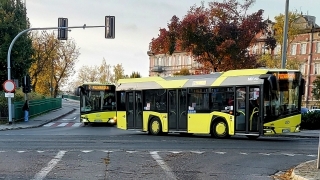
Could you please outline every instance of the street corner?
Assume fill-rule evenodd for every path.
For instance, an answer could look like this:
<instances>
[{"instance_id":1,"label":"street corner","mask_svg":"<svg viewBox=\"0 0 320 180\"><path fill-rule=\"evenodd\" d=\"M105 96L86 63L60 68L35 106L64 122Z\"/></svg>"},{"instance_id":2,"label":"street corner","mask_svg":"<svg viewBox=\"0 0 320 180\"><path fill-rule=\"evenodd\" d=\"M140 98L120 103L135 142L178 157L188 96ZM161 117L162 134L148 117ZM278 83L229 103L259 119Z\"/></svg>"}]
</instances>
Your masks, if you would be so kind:
<instances>
[{"instance_id":1,"label":"street corner","mask_svg":"<svg viewBox=\"0 0 320 180\"><path fill-rule=\"evenodd\" d=\"M313 160L309 161L302 163L294 168L293 169L291 176L292 179L297 180L303 180L316 179L320 179L319 173L320 171L318 168L317 170L317 160Z\"/></svg>"}]
</instances>

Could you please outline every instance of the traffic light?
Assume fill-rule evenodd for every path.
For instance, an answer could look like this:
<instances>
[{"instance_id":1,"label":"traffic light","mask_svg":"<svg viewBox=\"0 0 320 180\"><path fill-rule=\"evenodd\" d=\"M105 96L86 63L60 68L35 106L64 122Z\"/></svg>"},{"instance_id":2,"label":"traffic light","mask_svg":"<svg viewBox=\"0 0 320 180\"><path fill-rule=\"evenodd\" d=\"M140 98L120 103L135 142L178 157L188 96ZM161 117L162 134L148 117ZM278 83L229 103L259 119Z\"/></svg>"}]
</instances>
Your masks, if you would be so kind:
<instances>
[{"instance_id":1,"label":"traffic light","mask_svg":"<svg viewBox=\"0 0 320 180\"><path fill-rule=\"evenodd\" d=\"M30 93L31 91L31 82L30 77L31 76L27 75L23 77L25 78L24 79L22 85L24 94L25 93Z\"/></svg>"},{"instance_id":2,"label":"traffic light","mask_svg":"<svg viewBox=\"0 0 320 180\"><path fill-rule=\"evenodd\" d=\"M105 38L108 39L114 39L115 37L115 16L105 16Z\"/></svg>"},{"instance_id":3,"label":"traffic light","mask_svg":"<svg viewBox=\"0 0 320 180\"><path fill-rule=\"evenodd\" d=\"M61 29L59 28L58 31L58 40L67 40L68 38L68 29L66 28ZM63 27L68 27L68 19L66 18L58 18L58 27Z\"/></svg>"}]
</instances>

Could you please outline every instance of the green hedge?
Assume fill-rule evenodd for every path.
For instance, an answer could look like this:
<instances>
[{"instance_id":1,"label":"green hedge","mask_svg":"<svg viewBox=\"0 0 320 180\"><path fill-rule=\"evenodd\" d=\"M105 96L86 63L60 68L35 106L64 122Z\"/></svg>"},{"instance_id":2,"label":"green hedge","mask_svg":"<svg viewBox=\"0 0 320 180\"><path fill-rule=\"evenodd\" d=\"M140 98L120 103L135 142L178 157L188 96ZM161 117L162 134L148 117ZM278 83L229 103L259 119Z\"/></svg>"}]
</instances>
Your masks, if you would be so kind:
<instances>
[{"instance_id":1,"label":"green hedge","mask_svg":"<svg viewBox=\"0 0 320 180\"><path fill-rule=\"evenodd\" d=\"M302 131L303 129L312 130L316 130L320 129L320 112L307 112L309 113L302 114L302 118L301 127Z\"/></svg>"}]
</instances>

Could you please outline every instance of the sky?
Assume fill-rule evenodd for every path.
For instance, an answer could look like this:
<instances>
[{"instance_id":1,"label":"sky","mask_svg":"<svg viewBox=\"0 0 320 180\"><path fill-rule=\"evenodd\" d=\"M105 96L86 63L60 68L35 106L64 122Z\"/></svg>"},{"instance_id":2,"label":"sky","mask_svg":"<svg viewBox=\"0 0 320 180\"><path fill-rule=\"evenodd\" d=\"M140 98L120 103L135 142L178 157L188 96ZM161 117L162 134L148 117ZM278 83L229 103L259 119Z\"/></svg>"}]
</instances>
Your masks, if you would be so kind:
<instances>
[{"instance_id":1,"label":"sky","mask_svg":"<svg viewBox=\"0 0 320 180\"><path fill-rule=\"evenodd\" d=\"M68 26L82 26L86 23L86 26L104 26L104 20L106 15L115 16L115 39L105 39L104 32L104 28L73 29L69 32L68 37L73 39L80 49L80 54L75 69L78 70L85 65L91 66L96 65L100 65L104 57L107 63L113 65L122 64L127 75L134 71L138 71L144 77L148 76L149 60L147 53L151 39L157 37L159 33L159 28L166 28L168 23L174 14L181 19L186 15L191 6L195 4L199 6L203 1L206 7L209 2L213 2L206 0L181 0L177 1L169 0L22 0L26 2L27 14L32 28L54 27L58 27L58 17L68 18ZM285 13L285 0L257 0L253 7L249 9L251 13L260 9L264 9L264 18L270 18L272 21L274 16ZM320 11L316 11L320 4L320 0L289 0L289 10L297 10L305 14L311 15L316 17L316 23L320 25Z\"/></svg>"}]
</instances>

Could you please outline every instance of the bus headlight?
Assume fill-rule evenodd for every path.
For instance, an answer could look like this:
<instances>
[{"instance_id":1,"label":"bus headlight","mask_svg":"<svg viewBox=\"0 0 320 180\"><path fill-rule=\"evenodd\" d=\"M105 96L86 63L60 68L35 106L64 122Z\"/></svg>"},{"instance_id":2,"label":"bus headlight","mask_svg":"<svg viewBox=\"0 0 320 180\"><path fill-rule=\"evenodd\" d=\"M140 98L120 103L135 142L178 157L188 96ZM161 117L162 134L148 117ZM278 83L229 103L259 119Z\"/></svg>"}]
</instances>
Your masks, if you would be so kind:
<instances>
[{"instance_id":1,"label":"bus headlight","mask_svg":"<svg viewBox=\"0 0 320 180\"><path fill-rule=\"evenodd\" d=\"M108 122L109 123L114 124L116 121L114 119L110 118Z\"/></svg>"}]
</instances>

